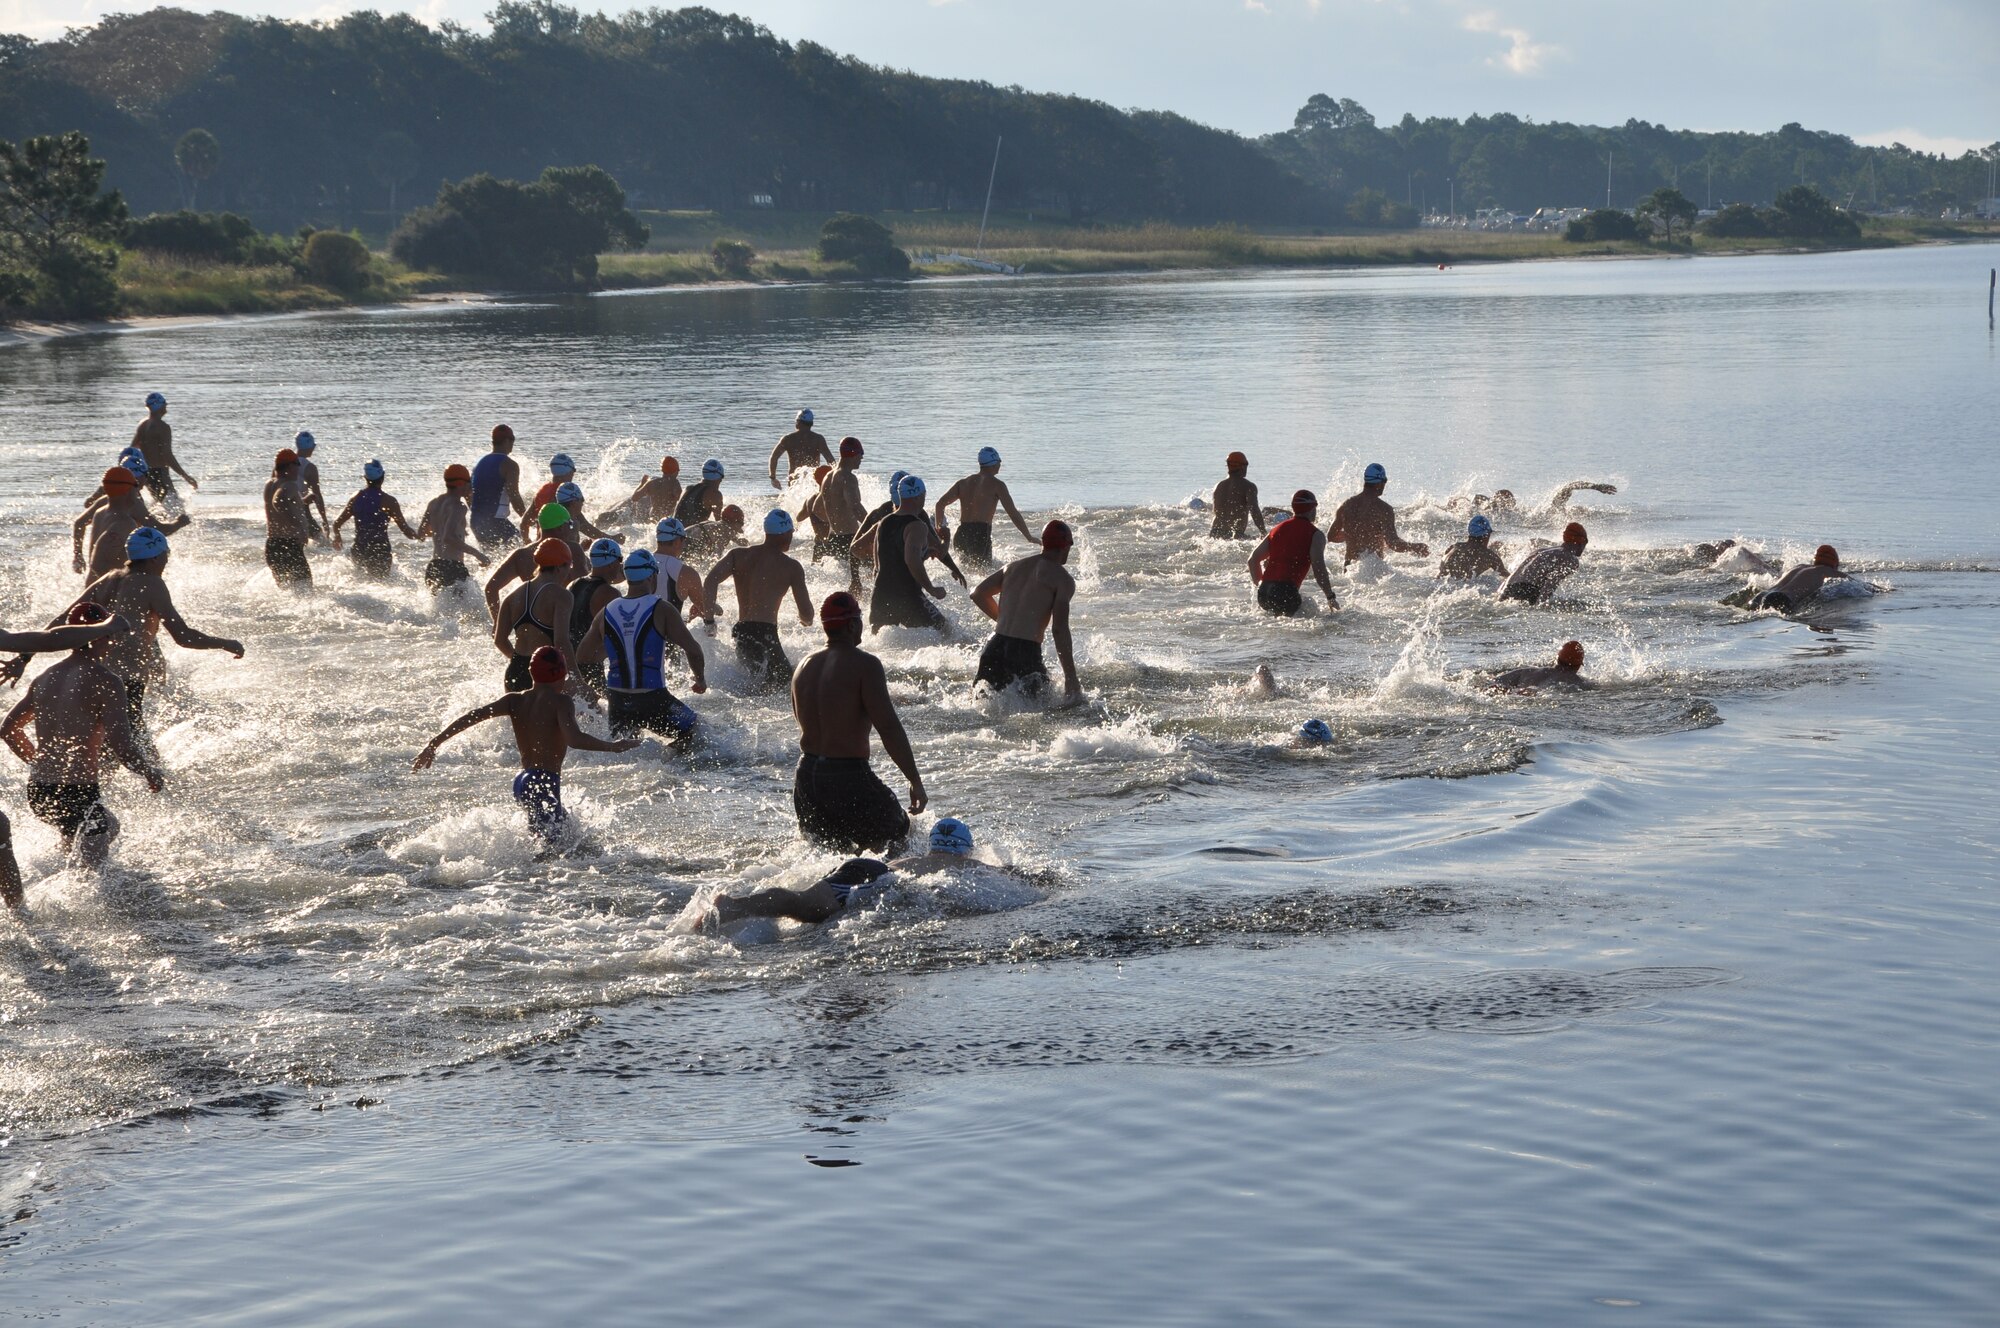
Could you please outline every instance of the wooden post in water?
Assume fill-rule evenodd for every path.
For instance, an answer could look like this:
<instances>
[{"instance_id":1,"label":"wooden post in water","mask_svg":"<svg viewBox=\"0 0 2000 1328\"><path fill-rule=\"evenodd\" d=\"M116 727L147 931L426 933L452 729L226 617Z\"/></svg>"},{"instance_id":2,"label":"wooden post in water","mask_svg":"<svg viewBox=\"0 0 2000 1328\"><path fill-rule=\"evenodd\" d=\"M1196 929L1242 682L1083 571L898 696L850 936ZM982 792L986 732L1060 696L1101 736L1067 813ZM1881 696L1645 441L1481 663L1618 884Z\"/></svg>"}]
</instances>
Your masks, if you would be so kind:
<instances>
[{"instance_id":1,"label":"wooden post in water","mask_svg":"<svg viewBox=\"0 0 2000 1328\"><path fill-rule=\"evenodd\" d=\"M1995 293L1996 285L2000 285L2000 269L1989 269L1989 330L1993 330L1995 323Z\"/></svg>"}]
</instances>

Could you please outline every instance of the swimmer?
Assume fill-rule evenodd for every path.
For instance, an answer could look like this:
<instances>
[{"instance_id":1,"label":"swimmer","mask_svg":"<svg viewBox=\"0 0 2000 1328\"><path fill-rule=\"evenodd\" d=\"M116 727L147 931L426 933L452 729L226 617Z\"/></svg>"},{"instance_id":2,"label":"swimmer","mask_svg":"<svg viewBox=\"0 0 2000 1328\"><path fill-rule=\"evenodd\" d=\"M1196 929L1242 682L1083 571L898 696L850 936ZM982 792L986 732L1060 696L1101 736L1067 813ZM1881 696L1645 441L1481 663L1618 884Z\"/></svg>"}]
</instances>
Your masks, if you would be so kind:
<instances>
[{"instance_id":1,"label":"swimmer","mask_svg":"<svg viewBox=\"0 0 2000 1328\"><path fill-rule=\"evenodd\" d=\"M125 690L119 679L100 660L116 638L106 637L80 646L36 678L0 727L0 738L30 769L27 800L33 814L60 832L65 853L75 852L83 866L95 869L105 862L120 825L101 802L102 758L106 751L139 776L156 795L164 788L164 773L137 740L129 724ZM95 603L78 603L66 616L71 626L104 623L110 615ZM18 910L22 902L17 898L7 901Z\"/></svg>"},{"instance_id":2,"label":"swimmer","mask_svg":"<svg viewBox=\"0 0 2000 1328\"><path fill-rule=\"evenodd\" d=\"M711 630L716 626L711 603L705 595L700 574L683 559L688 535L677 518L667 517L660 521L655 529L656 547L655 552L661 590L677 614L700 616Z\"/></svg>"},{"instance_id":3,"label":"swimmer","mask_svg":"<svg viewBox=\"0 0 2000 1328\"><path fill-rule=\"evenodd\" d=\"M1227 477L1215 486L1211 500L1214 516L1210 532L1211 538L1240 539L1244 537L1248 523L1254 522L1261 536L1269 533L1265 524L1256 485L1247 479L1248 460L1244 453L1233 450L1225 459Z\"/></svg>"},{"instance_id":4,"label":"swimmer","mask_svg":"<svg viewBox=\"0 0 2000 1328\"><path fill-rule=\"evenodd\" d=\"M955 482L935 503L937 523L942 526L945 520L945 509L953 503L960 504L961 518L952 539L952 547L963 557L968 565L989 567L993 565L992 525L996 508L1003 508L1022 537L1030 543L1037 542L1015 505L1007 485L997 477L1003 461L997 449L986 445L977 453L978 471Z\"/></svg>"},{"instance_id":5,"label":"swimmer","mask_svg":"<svg viewBox=\"0 0 2000 1328\"><path fill-rule=\"evenodd\" d=\"M760 545L733 550L723 556L702 582L704 601L713 605L722 580L733 581L740 619L731 631L739 662L750 677L752 691L775 691L788 685L794 669L782 646L777 625L780 605L787 591L792 594L802 626L810 627L814 618L803 566L788 554L796 527L790 514L778 507L764 517L765 541Z\"/></svg>"},{"instance_id":6,"label":"swimmer","mask_svg":"<svg viewBox=\"0 0 2000 1328\"><path fill-rule=\"evenodd\" d=\"M281 449L275 456L272 477L264 488L263 498L267 529L265 561L279 589L295 589L310 593L313 587L312 571L306 555L307 541L324 542L320 528L312 521L300 475L300 458L292 448Z\"/></svg>"},{"instance_id":7,"label":"swimmer","mask_svg":"<svg viewBox=\"0 0 2000 1328\"><path fill-rule=\"evenodd\" d=\"M1438 579L1468 580L1490 573L1506 578L1509 574L1507 566L1489 546L1492 527L1490 519L1484 515L1474 515L1468 523L1466 539L1451 546L1441 560Z\"/></svg>"},{"instance_id":8,"label":"swimmer","mask_svg":"<svg viewBox=\"0 0 2000 1328\"><path fill-rule=\"evenodd\" d=\"M1557 590L1578 568L1589 541L1587 531L1580 523L1571 522L1564 529L1561 544L1536 550L1520 564L1503 587L1499 597L1504 600L1518 600L1532 605L1550 602Z\"/></svg>"},{"instance_id":9,"label":"swimmer","mask_svg":"<svg viewBox=\"0 0 2000 1328\"><path fill-rule=\"evenodd\" d=\"M471 582L465 561L468 556L485 568L490 560L470 542L468 498L471 491L471 474L462 464L451 464L442 472L446 491L430 501L419 523L417 538L433 540L433 556L425 570L425 584L433 593Z\"/></svg>"},{"instance_id":10,"label":"swimmer","mask_svg":"<svg viewBox=\"0 0 2000 1328\"><path fill-rule=\"evenodd\" d=\"M505 715L510 720L522 768L513 783L514 798L526 811L531 832L543 840L554 838L568 818L561 801L561 772L571 750L623 753L637 748L642 741L636 736L606 741L583 731L577 721L575 699L562 689L569 668L556 648L539 647L528 662L530 685L525 691L510 691L499 699L465 713L436 734L413 761L412 771L430 770L441 744L489 719Z\"/></svg>"},{"instance_id":11,"label":"swimmer","mask_svg":"<svg viewBox=\"0 0 2000 1328\"><path fill-rule=\"evenodd\" d=\"M716 519L700 521L685 527L686 548L690 556L705 559L712 559L733 548L746 545L747 541L743 537L746 521L745 513L738 505L730 504L724 507Z\"/></svg>"},{"instance_id":12,"label":"swimmer","mask_svg":"<svg viewBox=\"0 0 2000 1328\"><path fill-rule=\"evenodd\" d=\"M138 496L140 477L122 464L106 470L101 483L103 498L87 509L84 516L73 524L73 567L91 581L124 563L126 541L134 531L149 526L169 535L187 526L190 519L185 513L163 526L157 526ZM83 554L87 543L88 557Z\"/></svg>"},{"instance_id":13,"label":"swimmer","mask_svg":"<svg viewBox=\"0 0 2000 1328\"><path fill-rule=\"evenodd\" d=\"M1042 552L1016 561L989 576L972 593L972 600L996 625L996 631L981 654L974 686L999 693L1018 682L1027 696L1040 696L1049 682L1041 647L1044 634L1052 635L1064 677L1064 706L1080 704L1083 697L1074 661L1069 615L1076 586L1065 566L1073 545L1073 534L1066 522L1049 521L1042 534Z\"/></svg>"},{"instance_id":14,"label":"swimmer","mask_svg":"<svg viewBox=\"0 0 2000 1328\"><path fill-rule=\"evenodd\" d=\"M810 409L803 409L795 416L795 428L779 440L770 457L769 471L772 488L776 490L786 487L776 476L779 457L786 457L788 478L792 474L819 464L831 464L834 460L825 438L813 429L814 415Z\"/></svg>"},{"instance_id":15,"label":"swimmer","mask_svg":"<svg viewBox=\"0 0 2000 1328\"><path fill-rule=\"evenodd\" d=\"M683 493L678 502L674 514L687 528L703 521L719 518L726 504L719 486L727 473L720 459L711 457L703 463L701 480Z\"/></svg>"},{"instance_id":16,"label":"swimmer","mask_svg":"<svg viewBox=\"0 0 2000 1328\"><path fill-rule=\"evenodd\" d=\"M857 473L865 453L859 439L844 438L841 443L839 463L822 484L815 506L817 513L824 518L827 528L824 538L815 542L814 557L816 563L823 554L831 557L847 571L850 591L858 594L860 586L859 570L853 554L854 541L867 517L860 493Z\"/></svg>"},{"instance_id":17,"label":"swimmer","mask_svg":"<svg viewBox=\"0 0 2000 1328\"><path fill-rule=\"evenodd\" d=\"M513 518L525 515L528 509L519 489L520 476L519 465L511 456L516 437L509 426L500 423L491 430L491 451L477 462L470 473L469 513L472 532L483 546L504 547L514 544L519 537Z\"/></svg>"},{"instance_id":18,"label":"swimmer","mask_svg":"<svg viewBox=\"0 0 2000 1328\"><path fill-rule=\"evenodd\" d=\"M599 516L599 524L608 524L626 517L641 522L655 522L674 513L683 491L680 479L680 463L677 457L667 454L661 459L659 475L644 478L625 502Z\"/></svg>"},{"instance_id":19,"label":"swimmer","mask_svg":"<svg viewBox=\"0 0 2000 1328\"><path fill-rule=\"evenodd\" d=\"M855 538L857 574L859 562L880 561L871 535L874 528L901 509L902 505L898 494L903 481L909 477L909 472L899 470L892 473L889 482L889 500L872 510L863 522ZM933 522L933 528L938 530L939 543L935 554L961 585L969 585L968 581L951 554L943 531ZM917 510L924 511L921 501Z\"/></svg>"},{"instance_id":20,"label":"swimmer","mask_svg":"<svg viewBox=\"0 0 2000 1328\"><path fill-rule=\"evenodd\" d=\"M1334 733L1328 722L1321 718L1311 718L1303 722L1292 738L1291 744L1294 748L1307 749L1321 748L1331 745L1334 739Z\"/></svg>"},{"instance_id":21,"label":"swimmer","mask_svg":"<svg viewBox=\"0 0 2000 1328\"><path fill-rule=\"evenodd\" d=\"M868 612L871 634L887 625L928 628L949 639L952 631L949 619L929 601L943 599L946 591L932 581L925 566L929 559L942 553L943 545L922 506L926 490L920 477L907 474L898 488L899 508L856 540L856 551L876 558L878 573Z\"/></svg>"},{"instance_id":22,"label":"swimmer","mask_svg":"<svg viewBox=\"0 0 2000 1328\"><path fill-rule=\"evenodd\" d=\"M930 833L926 853L886 862L870 858L851 858L826 877L802 889L775 888L743 896L716 895L710 903L712 919L725 926L748 917L787 918L815 925L831 920L861 898L867 898L881 879L892 873L907 878L962 868L970 859L974 842L970 828L957 818L946 817L939 820Z\"/></svg>"},{"instance_id":23,"label":"swimmer","mask_svg":"<svg viewBox=\"0 0 2000 1328\"><path fill-rule=\"evenodd\" d=\"M581 575L588 562L569 511L560 503L548 503L539 510L537 522L543 538L556 538L569 547L572 557L561 569L560 578L565 586ZM515 550L499 563L485 584L484 597L490 614L498 622L500 597L515 580L526 581L536 576L542 564L537 560L536 545Z\"/></svg>"},{"instance_id":24,"label":"swimmer","mask_svg":"<svg viewBox=\"0 0 2000 1328\"><path fill-rule=\"evenodd\" d=\"M549 464L550 478L542 483L526 504L520 523L522 542L534 544L540 537L535 527L535 521L542 507L552 502L561 502L557 494L564 484L572 482L576 468L573 459L564 452L552 455Z\"/></svg>"},{"instance_id":25,"label":"swimmer","mask_svg":"<svg viewBox=\"0 0 2000 1328\"><path fill-rule=\"evenodd\" d=\"M628 554L625 561L626 590L624 596L605 605L576 649L576 659L583 664L605 659L610 724L613 735L630 736L642 730L661 735L680 747L695 735L698 720L693 710L670 693L663 668L669 643L685 652L692 673L694 694L706 692L704 655L679 614L657 594L659 567L651 552L640 548Z\"/></svg>"},{"instance_id":26,"label":"swimmer","mask_svg":"<svg viewBox=\"0 0 2000 1328\"><path fill-rule=\"evenodd\" d=\"M1510 489L1499 489L1492 495L1477 494L1469 498L1453 497L1444 504L1449 511L1467 510L1495 515L1510 515L1521 511L1520 501ZM1619 492L1615 485L1600 482L1574 481L1557 488L1544 505L1533 510L1535 515L1550 516L1567 514L1570 509L1569 499L1578 491L1593 491L1613 496Z\"/></svg>"},{"instance_id":27,"label":"swimmer","mask_svg":"<svg viewBox=\"0 0 2000 1328\"><path fill-rule=\"evenodd\" d=\"M319 470L312 458L317 445L313 433L301 430L295 436L293 447L300 459L300 481L309 508L317 507L320 527L337 550L341 547L338 533L330 527L322 491Z\"/></svg>"},{"instance_id":28,"label":"swimmer","mask_svg":"<svg viewBox=\"0 0 2000 1328\"><path fill-rule=\"evenodd\" d=\"M1388 481L1386 469L1379 463L1371 463L1365 468L1363 489L1338 507L1327 539L1345 544L1344 565L1350 565L1363 556L1371 554L1383 559L1392 551L1429 557L1427 544L1402 540L1397 534L1395 510L1381 497Z\"/></svg>"},{"instance_id":29,"label":"swimmer","mask_svg":"<svg viewBox=\"0 0 2000 1328\"><path fill-rule=\"evenodd\" d=\"M1778 573L1781 565L1730 538L1718 541L1698 543L1687 547L1686 553L1698 567L1714 567L1727 556L1734 565L1731 570L1744 571L1756 574L1766 575Z\"/></svg>"},{"instance_id":30,"label":"swimmer","mask_svg":"<svg viewBox=\"0 0 2000 1328\"><path fill-rule=\"evenodd\" d=\"M352 496L332 521L330 528L335 547L340 548L341 527L351 519L355 524L355 538L350 555L360 575L379 580L386 579L394 563L388 534L391 521L409 540L418 541L423 537L406 521L398 500L382 490L387 471L378 459L371 459L363 465L364 487Z\"/></svg>"},{"instance_id":31,"label":"swimmer","mask_svg":"<svg viewBox=\"0 0 2000 1328\"><path fill-rule=\"evenodd\" d=\"M1842 569L1839 556L1834 546L1823 544L1816 551L1813 563L1794 568L1784 574L1774 585L1751 601L1748 607L1790 613L1803 607L1830 581L1850 579L1850 574Z\"/></svg>"},{"instance_id":32,"label":"swimmer","mask_svg":"<svg viewBox=\"0 0 2000 1328\"><path fill-rule=\"evenodd\" d=\"M809 524L813 533L813 561L817 563L823 559L827 551L825 542L829 531L829 526L823 505L825 484L834 472L834 468L826 463L815 467L812 478L813 491L795 514L795 522Z\"/></svg>"},{"instance_id":33,"label":"swimmer","mask_svg":"<svg viewBox=\"0 0 2000 1328\"><path fill-rule=\"evenodd\" d=\"M826 597L819 616L828 646L808 658L794 674L791 691L793 710L800 728L801 757L795 775L793 798L800 831L807 839L839 850L896 852L902 848L910 828L907 814L870 768L870 731L879 735L885 751L909 782L908 813L920 813L929 802L908 736L893 706L881 660L861 649L862 609L856 597L842 590Z\"/></svg>"},{"instance_id":34,"label":"swimmer","mask_svg":"<svg viewBox=\"0 0 2000 1328\"><path fill-rule=\"evenodd\" d=\"M497 650L508 660L503 682L507 691L525 691L533 684L528 665L534 653L544 647L555 647L568 670L571 650L567 629L574 603L570 588L573 548L559 537L547 536L533 546L532 555L537 570L533 577L508 593L498 606L492 640Z\"/></svg>"},{"instance_id":35,"label":"swimmer","mask_svg":"<svg viewBox=\"0 0 2000 1328\"><path fill-rule=\"evenodd\" d=\"M1274 699L1282 694L1281 686L1269 666L1260 663L1253 671L1249 679L1240 689L1242 694L1253 699Z\"/></svg>"},{"instance_id":36,"label":"swimmer","mask_svg":"<svg viewBox=\"0 0 2000 1328\"><path fill-rule=\"evenodd\" d=\"M586 551L590 570L569 587L573 599L569 627L571 656L587 633L591 624L606 605L617 598L624 581L623 565L624 551L615 540L604 538L593 542ZM604 686L604 671L602 661L578 666L576 672L593 694L601 694Z\"/></svg>"},{"instance_id":37,"label":"swimmer","mask_svg":"<svg viewBox=\"0 0 2000 1328\"><path fill-rule=\"evenodd\" d=\"M151 392L145 399L149 417L138 425L131 444L139 449L148 467L144 481L147 489L161 505L161 509L170 517L179 516L186 509L173 484L173 475L177 474L186 480L191 490L199 491L199 482L182 467L174 453L172 427L166 422L167 400L160 392Z\"/></svg>"},{"instance_id":38,"label":"swimmer","mask_svg":"<svg viewBox=\"0 0 2000 1328\"><path fill-rule=\"evenodd\" d=\"M543 484L529 510L538 515L542 508L551 502L562 505L570 514L580 540L608 538L607 533L585 515L586 502L583 490L569 477ZM566 476L574 475L574 463L563 453L552 459L551 467ZM522 535L525 542L533 542L536 536L525 521Z\"/></svg>"},{"instance_id":39,"label":"swimmer","mask_svg":"<svg viewBox=\"0 0 2000 1328\"><path fill-rule=\"evenodd\" d=\"M1555 665L1551 667L1524 667L1496 674L1479 685L1493 690L1530 691L1545 687L1552 687L1576 690L1596 688L1597 684L1579 676L1585 657L1584 648L1579 641L1569 640L1560 647Z\"/></svg>"},{"instance_id":40,"label":"swimmer","mask_svg":"<svg viewBox=\"0 0 2000 1328\"><path fill-rule=\"evenodd\" d=\"M1309 571L1326 597L1330 610L1340 608L1325 565L1326 536L1316 526L1317 500L1312 491L1300 489L1292 496L1292 516L1271 529L1250 556L1247 565L1260 607L1267 612L1281 616L1295 616L1303 605L1299 589Z\"/></svg>"}]
</instances>

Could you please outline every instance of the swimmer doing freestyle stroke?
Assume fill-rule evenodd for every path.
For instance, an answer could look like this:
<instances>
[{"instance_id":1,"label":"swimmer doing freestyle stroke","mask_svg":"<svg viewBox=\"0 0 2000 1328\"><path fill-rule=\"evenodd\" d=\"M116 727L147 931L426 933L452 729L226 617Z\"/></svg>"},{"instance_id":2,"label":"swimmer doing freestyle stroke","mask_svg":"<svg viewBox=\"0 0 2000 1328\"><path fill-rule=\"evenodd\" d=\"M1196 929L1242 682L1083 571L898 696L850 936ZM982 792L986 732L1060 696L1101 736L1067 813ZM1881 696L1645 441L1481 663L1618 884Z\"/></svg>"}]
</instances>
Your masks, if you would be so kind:
<instances>
[{"instance_id":1,"label":"swimmer doing freestyle stroke","mask_svg":"<svg viewBox=\"0 0 2000 1328\"><path fill-rule=\"evenodd\" d=\"M834 872L803 889L776 888L737 897L718 893L709 901L709 915L719 926L754 917L786 918L815 925L826 922L867 897L883 877L892 873L905 879L965 867L975 844L970 827L955 817L943 817L932 827L924 854L887 861L862 857L848 859Z\"/></svg>"},{"instance_id":2,"label":"swimmer doing freestyle stroke","mask_svg":"<svg viewBox=\"0 0 2000 1328\"><path fill-rule=\"evenodd\" d=\"M1580 523L1571 522L1564 528L1561 545L1538 549L1520 564L1502 588L1499 598L1536 605L1551 604L1557 591L1580 567L1580 560L1589 543L1588 533Z\"/></svg>"}]
</instances>

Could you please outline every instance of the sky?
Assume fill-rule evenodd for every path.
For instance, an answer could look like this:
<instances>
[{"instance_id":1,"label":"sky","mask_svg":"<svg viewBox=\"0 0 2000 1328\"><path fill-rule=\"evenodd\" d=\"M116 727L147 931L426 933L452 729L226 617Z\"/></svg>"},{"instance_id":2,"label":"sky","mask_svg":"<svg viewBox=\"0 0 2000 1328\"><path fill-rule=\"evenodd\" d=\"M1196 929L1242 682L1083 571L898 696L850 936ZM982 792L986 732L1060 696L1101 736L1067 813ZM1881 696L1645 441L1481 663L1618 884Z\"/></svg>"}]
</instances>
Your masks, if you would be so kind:
<instances>
[{"instance_id":1,"label":"sky","mask_svg":"<svg viewBox=\"0 0 2000 1328\"><path fill-rule=\"evenodd\" d=\"M1769 130L1790 121L1876 143L1956 153L2000 139L2000 0L1369 0L708 0L709 7L750 17L786 40L808 39L877 64L1096 98L1120 107L1173 110L1196 120L1254 135L1289 127L1297 107L1316 91L1357 100L1382 120L1506 111L1540 120L1617 124L1634 117L1675 128ZM141 10L135 0L0 0L0 29L47 39L108 12ZM182 0L188 7L321 20L367 6L315 0ZM478 26L491 0L390 0L375 7ZM611 10L642 7L641 0L612 0Z\"/></svg>"}]
</instances>

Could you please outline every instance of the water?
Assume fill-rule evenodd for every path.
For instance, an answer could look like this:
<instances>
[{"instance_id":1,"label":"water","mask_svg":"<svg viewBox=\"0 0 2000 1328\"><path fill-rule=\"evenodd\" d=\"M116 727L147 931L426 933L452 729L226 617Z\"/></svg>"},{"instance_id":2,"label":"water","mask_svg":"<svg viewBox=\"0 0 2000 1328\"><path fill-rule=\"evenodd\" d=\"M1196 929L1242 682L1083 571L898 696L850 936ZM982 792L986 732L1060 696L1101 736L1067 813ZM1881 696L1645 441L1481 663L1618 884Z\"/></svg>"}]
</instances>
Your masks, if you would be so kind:
<instances>
[{"instance_id":1,"label":"water","mask_svg":"<svg viewBox=\"0 0 2000 1328\"><path fill-rule=\"evenodd\" d=\"M0 766L35 919L0 931L0 1305L80 1323L578 1321L935 1322L1497 1322L1990 1323L1996 1297L1995 750L1995 345L1976 308L1991 250L1961 247L1870 254L1346 274L925 284L914 288L704 292L219 323L0 350L4 621L50 614L74 593L61 526L158 386L203 492L169 578L192 623L246 639L246 660L177 651L153 720L174 788L157 804L123 776L109 796L129 830L105 881L62 871L52 834L25 813L19 763ZM574 860L538 865L507 797L512 751L494 728L457 739L427 776L406 769L427 734L499 685L478 615L438 614L414 586L367 587L324 558L315 602L285 600L262 573L252 501L272 449L311 426L332 498L377 454L408 507L506 418L527 469L558 448L578 457L593 500L621 495L663 450L722 457L754 520L768 448L802 404L868 443L870 484L900 465L947 483L992 441L1025 508L1077 521L1082 716L1012 713L968 698L979 619L956 591L957 642L879 639L938 814L966 816L1002 872L903 887L879 910L759 945L688 933L677 921L696 890L808 881L831 861L795 842L786 785L794 732L780 702L742 697L725 636L700 711L717 736L709 756L579 757L568 782L588 840ZM1249 604L1240 561L1185 504L1241 446L1268 501L1304 484L1337 499L1379 458L1409 534L1443 545L1448 495L1601 478L1577 611L1551 615L1435 588L1418 567L1338 583L1342 614L1272 623ZM1794 560L1829 538L1882 593L1799 624L1720 607L1742 576L1688 568L1670 550L1727 534ZM1566 701L1482 694L1473 671L1542 659L1575 635L1604 689ZM1282 745L1311 713L1337 731L1327 753ZM1501 522L1509 561L1559 518ZM1258 662L1277 672L1279 699L1241 690Z\"/></svg>"}]
</instances>

